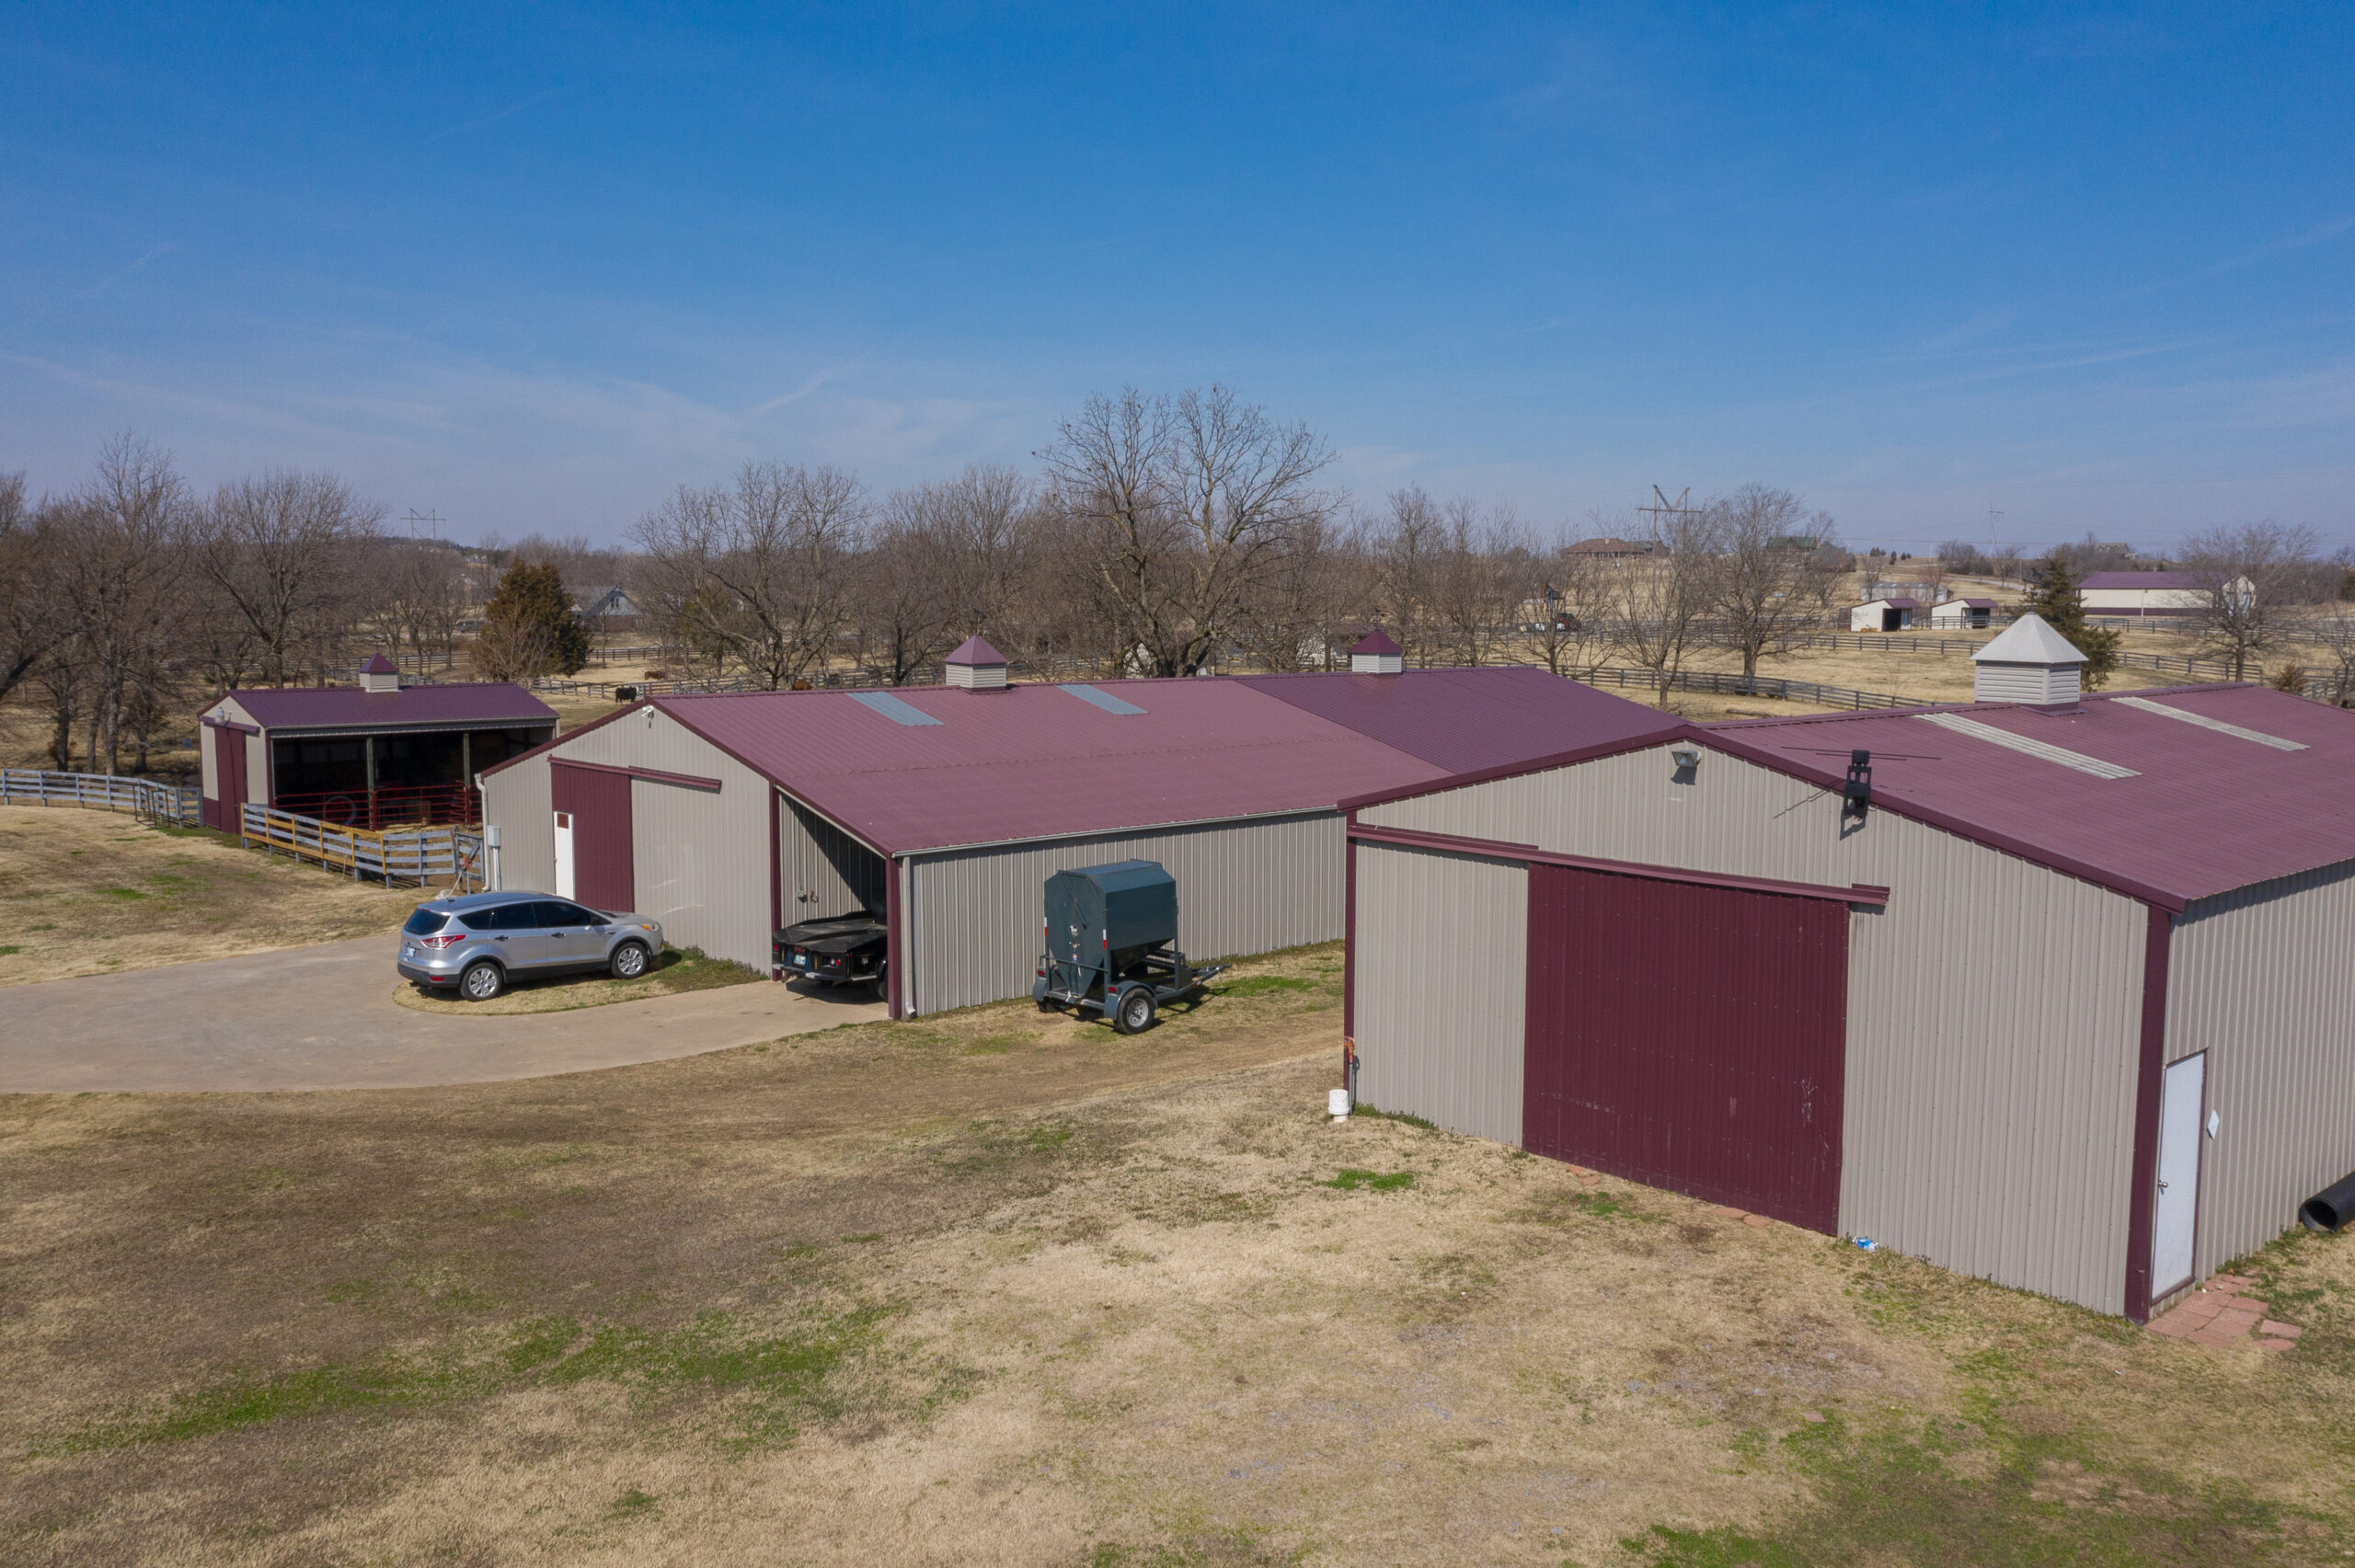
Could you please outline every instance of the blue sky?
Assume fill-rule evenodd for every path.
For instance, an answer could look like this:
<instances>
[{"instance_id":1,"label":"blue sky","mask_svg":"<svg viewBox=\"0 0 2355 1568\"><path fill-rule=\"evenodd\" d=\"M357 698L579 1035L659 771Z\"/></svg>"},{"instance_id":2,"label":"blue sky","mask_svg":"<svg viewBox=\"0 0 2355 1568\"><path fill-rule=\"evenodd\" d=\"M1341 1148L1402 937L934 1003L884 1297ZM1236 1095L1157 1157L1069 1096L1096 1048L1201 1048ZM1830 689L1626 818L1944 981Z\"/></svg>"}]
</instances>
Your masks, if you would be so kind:
<instances>
[{"instance_id":1,"label":"blue sky","mask_svg":"<svg viewBox=\"0 0 2355 1568\"><path fill-rule=\"evenodd\" d=\"M0 464L62 488L115 429L149 434L201 484L277 464L336 468L392 510L439 510L461 537L544 530L612 539L677 483L715 480L750 456L846 464L880 490L982 460L1023 463L1089 391L1223 382L1333 441L1337 479L1367 501L1401 483L1501 499L1548 530L1689 486L1699 495L1756 478L1799 490L1859 544L1926 544L1948 537L2051 540L2095 531L2157 546L2205 523L2270 517L2355 540L2354 11L2326 6L939 7L217 7L0 6Z\"/></svg>"}]
</instances>

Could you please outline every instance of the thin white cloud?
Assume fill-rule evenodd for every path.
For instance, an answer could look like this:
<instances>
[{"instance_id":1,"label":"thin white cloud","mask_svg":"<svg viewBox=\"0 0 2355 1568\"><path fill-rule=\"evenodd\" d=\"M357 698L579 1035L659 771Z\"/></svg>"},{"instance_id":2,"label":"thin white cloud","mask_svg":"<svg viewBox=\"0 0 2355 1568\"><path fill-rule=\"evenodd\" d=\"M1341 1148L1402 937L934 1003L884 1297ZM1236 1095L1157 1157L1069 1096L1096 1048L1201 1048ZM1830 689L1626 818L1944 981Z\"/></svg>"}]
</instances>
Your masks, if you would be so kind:
<instances>
[{"instance_id":1,"label":"thin white cloud","mask_svg":"<svg viewBox=\"0 0 2355 1568\"><path fill-rule=\"evenodd\" d=\"M94 298L105 292L116 283L143 269L152 262L180 248L178 241L167 241L152 247L132 261L88 287L75 292L75 297L84 299Z\"/></svg>"},{"instance_id":2,"label":"thin white cloud","mask_svg":"<svg viewBox=\"0 0 2355 1568\"><path fill-rule=\"evenodd\" d=\"M549 88L485 116L443 129L424 137L419 145L429 145L447 138L481 129L530 109L556 96L562 89Z\"/></svg>"}]
</instances>

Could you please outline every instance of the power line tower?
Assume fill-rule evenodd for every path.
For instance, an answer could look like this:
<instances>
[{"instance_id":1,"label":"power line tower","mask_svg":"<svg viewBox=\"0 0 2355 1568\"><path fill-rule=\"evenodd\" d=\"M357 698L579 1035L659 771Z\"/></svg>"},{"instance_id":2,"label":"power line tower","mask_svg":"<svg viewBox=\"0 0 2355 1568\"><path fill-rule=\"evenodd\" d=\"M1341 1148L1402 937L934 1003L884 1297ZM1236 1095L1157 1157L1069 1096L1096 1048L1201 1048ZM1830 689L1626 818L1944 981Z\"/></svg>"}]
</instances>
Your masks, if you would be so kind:
<instances>
[{"instance_id":1,"label":"power line tower","mask_svg":"<svg viewBox=\"0 0 2355 1568\"><path fill-rule=\"evenodd\" d=\"M1662 517L1672 516L1681 518L1696 514L1699 509L1691 508L1687 503L1690 492L1689 486L1681 490L1678 498L1672 502L1666 498L1660 486L1655 484L1652 487L1654 504L1639 506L1635 509L1650 517L1654 540L1660 539Z\"/></svg>"},{"instance_id":2,"label":"power line tower","mask_svg":"<svg viewBox=\"0 0 2355 1568\"><path fill-rule=\"evenodd\" d=\"M438 528L444 521L439 516L438 509L421 514L412 508L406 516L409 530L409 536L416 539L418 526L421 523L428 525L430 538L438 539Z\"/></svg>"},{"instance_id":3,"label":"power line tower","mask_svg":"<svg viewBox=\"0 0 2355 1568\"><path fill-rule=\"evenodd\" d=\"M2000 542L1999 524L2005 513L1991 505L1987 514L1990 520L1991 538L1991 552L1999 558L2004 552Z\"/></svg>"}]
</instances>

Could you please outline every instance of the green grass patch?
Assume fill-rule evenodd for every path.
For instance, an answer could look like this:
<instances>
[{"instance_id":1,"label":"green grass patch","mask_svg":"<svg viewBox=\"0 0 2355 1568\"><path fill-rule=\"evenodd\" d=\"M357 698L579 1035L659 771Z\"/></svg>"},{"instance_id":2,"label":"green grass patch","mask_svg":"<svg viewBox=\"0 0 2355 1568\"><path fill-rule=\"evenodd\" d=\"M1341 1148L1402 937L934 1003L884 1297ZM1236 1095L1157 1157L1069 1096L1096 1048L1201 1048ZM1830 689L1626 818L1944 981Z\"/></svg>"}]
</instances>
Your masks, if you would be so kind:
<instances>
[{"instance_id":1,"label":"green grass patch","mask_svg":"<svg viewBox=\"0 0 2355 1568\"><path fill-rule=\"evenodd\" d=\"M625 1492L607 1507L608 1517L619 1520L626 1520L658 1516L660 1511L658 1500L653 1496L634 1486Z\"/></svg>"},{"instance_id":2,"label":"green grass patch","mask_svg":"<svg viewBox=\"0 0 2355 1568\"><path fill-rule=\"evenodd\" d=\"M1409 1114L1385 1111L1363 1104L1352 1104L1351 1116L1396 1122L1430 1131L1438 1131L1436 1124L1428 1119Z\"/></svg>"},{"instance_id":3,"label":"green grass patch","mask_svg":"<svg viewBox=\"0 0 2355 1568\"><path fill-rule=\"evenodd\" d=\"M99 896L124 901L144 900L149 898L149 894L137 889L127 887L108 887L96 890Z\"/></svg>"},{"instance_id":4,"label":"green grass patch","mask_svg":"<svg viewBox=\"0 0 2355 1568\"><path fill-rule=\"evenodd\" d=\"M1291 977L1273 975L1255 975L1210 987L1213 994L1228 998L1246 998L1286 992L1310 991L1318 988L1316 982Z\"/></svg>"},{"instance_id":5,"label":"green grass patch","mask_svg":"<svg viewBox=\"0 0 2355 1568\"><path fill-rule=\"evenodd\" d=\"M1401 1191L1412 1187L1415 1173L1408 1172L1381 1173L1369 1170L1350 1168L1343 1170L1335 1177L1319 1185L1350 1193L1362 1189L1379 1192Z\"/></svg>"},{"instance_id":6,"label":"green grass patch","mask_svg":"<svg viewBox=\"0 0 2355 1568\"><path fill-rule=\"evenodd\" d=\"M0 957L11 956L20 954L23 950L21 945L14 944L0 945Z\"/></svg>"},{"instance_id":7,"label":"green grass patch","mask_svg":"<svg viewBox=\"0 0 2355 1568\"><path fill-rule=\"evenodd\" d=\"M330 1364L271 1377L237 1379L175 1397L161 1413L91 1424L35 1451L78 1452L190 1441L284 1421L368 1410L403 1410L490 1395L537 1383L615 1382L646 1399L665 1400L702 1393L732 1396L740 1447L790 1442L807 1418L833 1411L824 1387L848 1356L867 1348L876 1332L898 1309L866 1308L777 1332L759 1331L727 1313L708 1313L667 1333L613 1323L590 1332L569 1316L547 1316L514 1323L488 1342L488 1354L409 1358L389 1356L361 1364Z\"/></svg>"},{"instance_id":8,"label":"green grass patch","mask_svg":"<svg viewBox=\"0 0 2355 1568\"><path fill-rule=\"evenodd\" d=\"M1605 1220L1631 1219L1647 1222L1658 1222L1660 1217L1647 1212L1614 1195L1599 1192L1580 1192L1566 1196L1560 1207L1587 1217Z\"/></svg>"}]
</instances>

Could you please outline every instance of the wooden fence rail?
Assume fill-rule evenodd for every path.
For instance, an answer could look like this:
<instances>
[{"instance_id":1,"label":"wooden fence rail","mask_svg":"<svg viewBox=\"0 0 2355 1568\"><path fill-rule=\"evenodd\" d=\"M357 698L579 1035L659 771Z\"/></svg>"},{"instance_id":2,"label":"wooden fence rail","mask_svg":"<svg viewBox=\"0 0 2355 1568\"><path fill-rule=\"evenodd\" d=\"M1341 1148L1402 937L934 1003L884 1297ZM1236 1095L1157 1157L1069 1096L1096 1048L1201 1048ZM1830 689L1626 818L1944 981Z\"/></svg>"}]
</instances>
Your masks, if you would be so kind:
<instances>
[{"instance_id":1,"label":"wooden fence rail","mask_svg":"<svg viewBox=\"0 0 2355 1568\"><path fill-rule=\"evenodd\" d=\"M430 881L445 881L458 891L481 890L484 884L481 833L455 825L379 831L343 827L250 802L241 808L241 841L350 874L354 879L372 876L390 886L400 880L420 887Z\"/></svg>"},{"instance_id":2,"label":"wooden fence rail","mask_svg":"<svg viewBox=\"0 0 2355 1568\"><path fill-rule=\"evenodd\" d=\"M1806 634L1793 638L1792 647L1924 654L1968 658L1990 640L1946 636L1875 634ZM2182 675L2190 681L2221 681L2230 680L2230 665L2222 661L2121 649L2117 656L2120 666Z\"/></svg>"},{"instance_id":3,"label":"wooden fence rail","mask_svg":"<svg viewBox=\"0 0 2355 1568\"><path fill-rule=\"evenodd\" d=\"M0 769L0 804L58 806L132 812L144 820L160 820L181 826L201 826L200 789L132 777L23 769Z\"/></svg>"},{"instance_id":4,"label":"wooden fence rail","mask_svg":"<svg viewBox=\"0 0 2355 1568\"><path fill-rule=\"evenodd\" d=\"M1748 695L1797 701L1853 709L1898 708L1935 705L1930 700L1773 677L1747 677L1735 673L1683 670L1667 679L1667 683L1677 688L1725 694ZM1659 689L1663 678L1660 671L1600 666L1575 677L1591 685Z\"/></svg>"}]
</instances>

